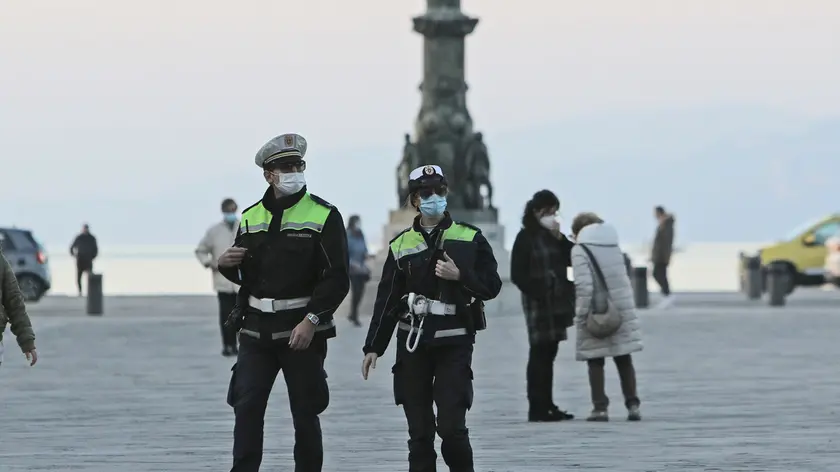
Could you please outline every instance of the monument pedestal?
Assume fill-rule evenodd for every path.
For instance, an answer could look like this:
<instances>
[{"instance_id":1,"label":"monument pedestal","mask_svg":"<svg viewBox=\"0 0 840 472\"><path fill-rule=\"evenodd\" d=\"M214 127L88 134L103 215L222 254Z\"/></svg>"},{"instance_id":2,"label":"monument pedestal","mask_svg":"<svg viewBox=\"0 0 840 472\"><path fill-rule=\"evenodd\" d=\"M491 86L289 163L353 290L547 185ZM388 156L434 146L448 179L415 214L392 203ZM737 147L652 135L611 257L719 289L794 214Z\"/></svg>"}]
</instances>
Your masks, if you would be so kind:
<instances>
[{"instance_id":1,"label":"monument pedestal","mask_svg":"<svg viewBox=\"0 0 840 472\"><path fill-rule=\"evenodd\" d=\"M508 281L510 276L510 255L504 245L504 236L505 230L504 226L497 223L497 213L495 209L488 209L484 210L455 210L450 213L454 220L471 224L481 229L482 233L489 243L493 251L498 264L498 272L503 281ZM416 210L408 209L390 210L389 223L384 226L383 233L382 246L371 263L371 278L377 282L380 278L383 265L388 255L388 242L401 232L412 225L413 221L417 214Z\"/></svg>"}]
</instances>

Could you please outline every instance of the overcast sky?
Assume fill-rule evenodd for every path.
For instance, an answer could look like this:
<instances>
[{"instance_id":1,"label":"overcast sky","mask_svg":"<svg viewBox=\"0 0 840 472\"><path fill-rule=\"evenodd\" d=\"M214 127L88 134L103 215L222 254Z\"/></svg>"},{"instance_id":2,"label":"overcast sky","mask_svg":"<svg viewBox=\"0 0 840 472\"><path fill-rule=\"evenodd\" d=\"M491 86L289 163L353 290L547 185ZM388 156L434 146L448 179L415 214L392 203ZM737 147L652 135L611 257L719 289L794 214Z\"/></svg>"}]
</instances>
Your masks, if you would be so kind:
<instances>
[{"instance_id":1,"label":"overcast sky","mask_svg":"<svg viewBox=\"0 0 840 472\"><path fill-rule=\"evenodd\" d=\"M85 213L85 201L133 201L188 193L191 201L208 201L207 207L194 210L215 220L219 199L230 194L249 204L264 190L252 155L267 139L284 132L300 132L310 142L308 178L346 212L362 212L368 230L378 232L394 199L393 170L401 154L402 134L412 129L418 108L421 71L421 38L411 31L410 16L424 11L424 0L295 1L219 0L3 0L0 4L0 158L3 164L2 213L20 223L32 225L51 215L30 215L26 205L55 201L55 211L83 220L96 218ZM812 118L837 116L840 109L840 3L836 0L628 0L557 1L464 0L462 8L482 19L467 45L469 105L477 129L484 131L494 161L512 158L493 154L493 136L512 136L519 130L567 119L630 110L677 109L743 102ZM380 189L354 200L351 194L367 178ZM522 165L545 163L545 156L515 156ZM503 211L517 213L523 202L499 203ZM496 186L512 185L495 173ZM123 238L117 229L110 229L112 240ZM174 211L161 203L160 214ZM362 157L367 150L383 154Z\"/></svg>"}]
</instances>

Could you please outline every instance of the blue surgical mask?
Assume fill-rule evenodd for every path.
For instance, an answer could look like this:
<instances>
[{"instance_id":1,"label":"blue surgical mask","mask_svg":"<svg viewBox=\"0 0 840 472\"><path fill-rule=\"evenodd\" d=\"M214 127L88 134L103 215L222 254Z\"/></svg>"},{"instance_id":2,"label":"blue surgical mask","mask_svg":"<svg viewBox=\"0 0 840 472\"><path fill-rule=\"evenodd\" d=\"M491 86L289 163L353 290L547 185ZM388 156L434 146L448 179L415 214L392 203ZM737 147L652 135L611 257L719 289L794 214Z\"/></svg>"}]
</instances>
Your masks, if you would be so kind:
<instances>
[{"instance_id":1,"label":"blue surgical mask","mask_svg":"<svg viewBox=\"0 0 840 472\"><path fill-rule=\"evenodd\" d=\"M232 224L236 222L237 220L237 214L235 213L223 213L224 221L227 223Z\"/></svg>"},{"instance_id":2,"label":"blue surgical mask","mask_svg":"<svg viewBox=\"0 0 840 472\"><path fill-rule=\"evenodd\" d=\"M420 211L422 215L430 217L437 217L442 216L447 207L447 201L445 197L433 193L430 197L421 199L420 207Z\"/></svg>"}]
</instances>

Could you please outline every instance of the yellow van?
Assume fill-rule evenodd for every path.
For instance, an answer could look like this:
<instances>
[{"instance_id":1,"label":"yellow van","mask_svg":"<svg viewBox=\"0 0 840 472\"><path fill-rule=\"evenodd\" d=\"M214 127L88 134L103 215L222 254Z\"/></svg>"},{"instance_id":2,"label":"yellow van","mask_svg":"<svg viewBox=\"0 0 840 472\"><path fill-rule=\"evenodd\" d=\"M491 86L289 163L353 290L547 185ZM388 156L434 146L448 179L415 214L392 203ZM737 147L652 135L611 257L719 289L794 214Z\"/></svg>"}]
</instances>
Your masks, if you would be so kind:
<instances>
[{"instance_id":1,"label":"yellow van","mask_svg":"<svg viewBox=\"0 0 840 472\"><path fill-rule=\"evenodd\" d=\"M793 284L789 289L789 293L797 286L817 286L825 283L824 274L824 268L827 251L825 244L827 239L836 235L840 235L840 213L817 219L795 229L781 242L760 249L757 254L763 269L772 264L781 264L789 268ZM746 259L742 259L741 270L741 281L745 276Z\"/></svg>"}]
</instances>

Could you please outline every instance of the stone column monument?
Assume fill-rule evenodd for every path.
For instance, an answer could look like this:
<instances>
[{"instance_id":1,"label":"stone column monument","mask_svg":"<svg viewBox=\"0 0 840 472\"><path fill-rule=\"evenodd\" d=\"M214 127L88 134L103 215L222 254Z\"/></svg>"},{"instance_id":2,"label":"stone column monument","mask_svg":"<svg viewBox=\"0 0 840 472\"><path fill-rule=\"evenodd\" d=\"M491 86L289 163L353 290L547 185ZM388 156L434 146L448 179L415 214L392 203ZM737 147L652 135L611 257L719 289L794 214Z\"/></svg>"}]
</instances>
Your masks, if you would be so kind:
<instances>
[{"instance_id":1,"label":"stone column monument","mask_svg":"<svg viewBox=\"0 0 840 472\"><path fill-rule=\"evenodd\" d=\"M472 119L466 105L467 85L465 81L465 37L473 32L479 20L468 16L461 11L461 0L427 0L427 11L423 15L413 18L414 31L424 36L423 59L424 67L423 80L420 86L421 104L414 128L414 141L406 133L403 155L396 171L398 189L397 210L392 211L384 233L385 243L411 224L417 211L404 209L408 193L407 182L410 171L422 165L436 164L441 167L449 183L448 210L454 219L478 226L491 244L499 262L499 271L504 280L509 278L509 255L504 248L504 228L498 224L498 213L492 202L492 190L489 155L481 133L474 130ZM388 254L386 247L379 260Z\"/></svg>"}]
</instances>

